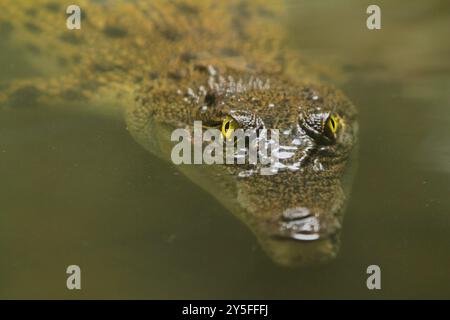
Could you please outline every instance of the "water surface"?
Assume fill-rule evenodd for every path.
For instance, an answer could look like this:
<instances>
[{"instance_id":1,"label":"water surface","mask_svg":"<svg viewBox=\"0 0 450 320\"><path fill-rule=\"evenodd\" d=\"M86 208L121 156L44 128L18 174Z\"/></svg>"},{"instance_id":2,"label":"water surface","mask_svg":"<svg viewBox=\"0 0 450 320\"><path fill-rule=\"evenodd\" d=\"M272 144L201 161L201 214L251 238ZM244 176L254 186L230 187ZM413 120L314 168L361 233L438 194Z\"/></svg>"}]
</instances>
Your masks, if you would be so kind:
<instances>
[{"instance_id":1,"label":"water surface","mask_svg":"<svg viewBox=\"0 0 450 320\"><path fill-rule=\"evenodd\" d=\"M128 136L123 122L64 110L64 106L27 107L12 109L0 107L0 298L370 298L450 298L450 92L450 45L447 34L450 26L450 5L439 1L378 1L382 11L382 31L369 31L365 26L365 9L371 3L364 1L291 1L287 2L291 18L285 22L290 33L289 44L322 69L324 79L342 88L360 110L360 139L358 169L344 222L341 250L336 260L327 265L306 269L291 270L275 266L261 250L250 232L210 196L177 172L175 167L156 158L145 151ZM1 40L0 49L0 82L54 72L29 63L29 54ZM70 263L82 267L82 291L67 291L65 269ZM382 272L382 291L369 291L366 287L366 267L372 264L380 265Z\"/></svg>"}]
</instances>

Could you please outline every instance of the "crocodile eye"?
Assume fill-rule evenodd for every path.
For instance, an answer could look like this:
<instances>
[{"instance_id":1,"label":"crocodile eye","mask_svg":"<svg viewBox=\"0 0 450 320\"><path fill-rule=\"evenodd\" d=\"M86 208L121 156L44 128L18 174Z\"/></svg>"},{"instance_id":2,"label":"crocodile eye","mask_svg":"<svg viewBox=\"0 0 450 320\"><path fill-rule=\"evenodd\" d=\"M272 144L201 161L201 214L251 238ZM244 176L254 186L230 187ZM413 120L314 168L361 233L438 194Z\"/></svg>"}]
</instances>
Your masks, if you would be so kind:
<instances>
[{"instance_id":1,"label":"crocodile eye","mask_svg":"<svg viewBox=\"0 0 450 320\"><path fill-rule=\"evenodd\" d=\"M339 117L336 115L331 114L327 119L326 121L324 130L326 135L331 138L335 138L336 137L336 133L339 126Z\"/></svg>"},{"instance_id":2,"label":"crocodile eye","mask_svg":"<svg viewBox=\"0 0 450 320\"><path fill-rule=\"evenodd\" d=\"M234 130L238 128L239 126L236 120L233 118L229 116L228 116L223 120L222 124L221 131L223 135L226 139L229 139L231 136Z\"/></svg>"}]
</instances>

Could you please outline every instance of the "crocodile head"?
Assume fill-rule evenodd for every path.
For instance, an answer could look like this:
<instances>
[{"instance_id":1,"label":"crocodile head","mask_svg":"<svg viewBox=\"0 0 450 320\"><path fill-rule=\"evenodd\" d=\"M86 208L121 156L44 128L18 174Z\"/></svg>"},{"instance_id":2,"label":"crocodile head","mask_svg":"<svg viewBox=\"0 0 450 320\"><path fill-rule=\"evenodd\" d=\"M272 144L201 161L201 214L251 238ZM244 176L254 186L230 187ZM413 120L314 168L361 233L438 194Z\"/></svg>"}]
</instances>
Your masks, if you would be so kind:
<instances>
[{"instance_id":1,"label":"crocodile head","mask_svg":"<svg viewBox=\"0 0 450 320\"><path fill-rule=\"evenodd\" d=\"M276 263L287 266L307 265L329 260L335 256L339 247L339 238L346 195L344 184L351 150L356 140L357 128L355 108L343 94L333 88L310 82L293 82L263 75L251 77L229 72L222 75L213 74L197 81L190 80L173 87L167 86L139 96L136 106L129 113L128 124L137 140L154 153L170 161L171 150L177 142L171 141L171 133L178 128L192 129L195 120L200 120L207 127L216 127L226 135L230 128L254 128L279 129L279 148L275 151L279 160L275 167L261 164L216 164L208 165L182 164L177 167L192 180L211 194L240 219L253 231L262 247Z\"/></svg>"}]
</instances>

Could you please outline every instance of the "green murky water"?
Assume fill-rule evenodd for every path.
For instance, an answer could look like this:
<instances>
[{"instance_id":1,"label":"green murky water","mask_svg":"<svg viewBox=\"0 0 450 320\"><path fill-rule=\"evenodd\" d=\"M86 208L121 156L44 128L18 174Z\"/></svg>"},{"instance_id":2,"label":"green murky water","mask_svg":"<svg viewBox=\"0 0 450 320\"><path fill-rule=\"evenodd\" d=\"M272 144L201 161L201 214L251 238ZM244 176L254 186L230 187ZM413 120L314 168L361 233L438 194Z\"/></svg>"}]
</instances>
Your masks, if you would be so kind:
<instances>
[{"instance_id":1,"label":"green murky water","mask_svg":"<svg viewBox=\"0 0 450 320\"><path fill-rule=\"evenodd\" d=\"M331 264L315 268L292 270L277 267L265 256L248 230L208 195L177 172L176 168L153 157L136 144L124 129L124 123L89 115L35 108L0 109L0 298L443 298L450 298L450 43L447 38L450 22L450 5L441 1L377 1L382 10L382 30L368 31L365 25L367 1L289 1L291 19L285 23L291 32L291 44L299 49L307 59L331 71L328 77L346 92L360 109L360 143L359 166L344 223L340 255ZM43 72L27 62L27 53L0 41L0 80L30 77ZM71 264L81 265L82 273L82 291L67 291L65 268ZM380 265L382 273L382 290L370 292L366 287L366 267L372 264Z\"/></svg>"}]
</instances>

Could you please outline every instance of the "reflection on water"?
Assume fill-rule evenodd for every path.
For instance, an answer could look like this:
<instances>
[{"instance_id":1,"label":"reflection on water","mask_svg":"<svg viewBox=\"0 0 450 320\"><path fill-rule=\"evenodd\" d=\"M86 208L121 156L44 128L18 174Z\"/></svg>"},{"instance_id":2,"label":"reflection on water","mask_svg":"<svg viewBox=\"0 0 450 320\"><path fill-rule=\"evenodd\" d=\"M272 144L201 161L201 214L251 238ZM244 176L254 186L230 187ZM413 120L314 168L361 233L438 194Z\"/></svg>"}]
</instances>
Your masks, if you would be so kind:
<instances>
[{"instance_id":1,"label":"reflection on water","mask_svg":"<svg viewBox=\"0 0 450 320\"><path fill-rule=\"evenodd\" d=\"M450 202L448 198L450 167L449 44L445 35L449 28L449 4L437 1L382 1L382 31L365 30L365 3L360 1L335 2L331 1L289 1L292 20L288 22L292 45L298 47L307 60L314 62L325 78L341 86L360 109L360 152L358 170L342 233L341 251L336 260L328 265L310 269L288 270L276 266L265 256L248 230L208 195L177 173L176 169L145 152L128 136L123 123L81 114L30 108L0 110L0 251L0 298L72 298L330 298L450 298ZM0 82L12 77L26 77L43 72L27 65L24 55L2 42ZM74 293L65 289L65 267L70 264L79 264L83 271L83 291ZM373 292L366 289L366 266L378 264L382 271L382 291Z\"/></svg>"}]
</instances>

